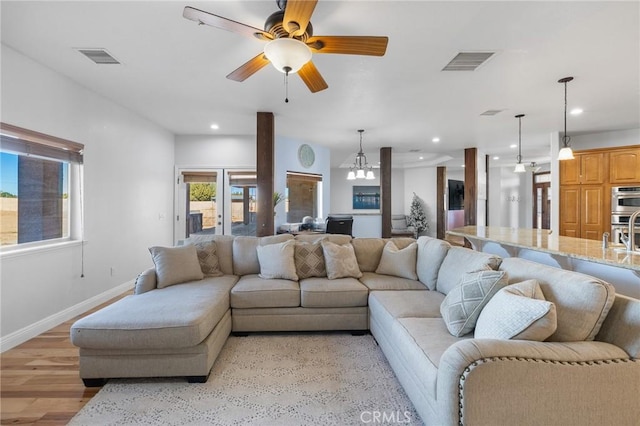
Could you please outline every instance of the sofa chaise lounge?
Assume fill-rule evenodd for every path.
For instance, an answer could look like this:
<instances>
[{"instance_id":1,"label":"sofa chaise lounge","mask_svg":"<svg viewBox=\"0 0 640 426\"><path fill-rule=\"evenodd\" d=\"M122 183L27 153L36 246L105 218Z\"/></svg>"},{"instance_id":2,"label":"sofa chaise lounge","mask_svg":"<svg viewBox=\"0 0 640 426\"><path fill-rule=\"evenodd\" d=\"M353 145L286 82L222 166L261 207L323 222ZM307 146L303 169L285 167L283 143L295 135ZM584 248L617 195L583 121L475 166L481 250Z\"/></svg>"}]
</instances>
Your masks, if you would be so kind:
<instances>
[{"instance_id":1,"label":"sofa chaise lounge","mask_svg":"<svg viewBox=\"0 0 640 426\"><path fill-rule=\"evenodd\" d=\"M136 281L134 293L76 322L71 329L71 341L80 348L80 375L87 385L101 385L107 378L184 376L191 382L204 382L230 333L285 331L343 330L361 333L370 330L425 424L439 425L474 424L635 424L640 416L640 301L615 294L611 284L580 273L565 271L515 258L507 259L458 247L433 238L355 238L345 235L291 236L258 237L198 236L175 248L151 248L156 267L143 272Z\"/></svg>"}]
</instances>

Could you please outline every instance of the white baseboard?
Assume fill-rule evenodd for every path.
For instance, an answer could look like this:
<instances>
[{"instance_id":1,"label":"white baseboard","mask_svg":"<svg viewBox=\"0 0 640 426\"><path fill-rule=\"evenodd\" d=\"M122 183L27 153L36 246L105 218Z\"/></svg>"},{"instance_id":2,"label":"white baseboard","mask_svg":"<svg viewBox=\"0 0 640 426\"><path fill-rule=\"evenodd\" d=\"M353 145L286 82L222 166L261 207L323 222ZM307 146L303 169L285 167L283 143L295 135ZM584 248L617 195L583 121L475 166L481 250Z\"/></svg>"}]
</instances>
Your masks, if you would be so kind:
<instances>
[{"instance_id":1,"label":"white baseboard","mask_svg":"<svg viewBox=\"0 0 640 426\"><path fill-rule=\"evenodd\" d=\"M88 299L84 301L30 325L0 338L0 352L4 352L41 334L55 327L60 324L86 312L91 309L133 288L135 280L124 283L116 287Z\"/></svg>"}]
</instances>

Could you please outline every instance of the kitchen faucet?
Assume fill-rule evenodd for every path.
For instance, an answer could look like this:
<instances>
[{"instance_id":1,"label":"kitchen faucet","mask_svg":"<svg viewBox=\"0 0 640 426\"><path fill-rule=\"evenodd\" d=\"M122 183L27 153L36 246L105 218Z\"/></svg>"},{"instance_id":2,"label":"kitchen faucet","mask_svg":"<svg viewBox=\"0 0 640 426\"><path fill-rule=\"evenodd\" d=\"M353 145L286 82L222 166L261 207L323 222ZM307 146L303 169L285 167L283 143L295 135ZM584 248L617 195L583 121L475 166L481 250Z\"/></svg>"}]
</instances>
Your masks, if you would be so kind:
<instances>
[{"instance_id":1,"label":"kitchen faucet","mask_svg":"<svg viewBox=\"0 0 640 426\"><path fill-rule=\"evenodd\" d=\"M628 227L628 235L626 238L622 232L622 239L627 248L627 252L632 252L636 250L635 245L636 245L635 236L635 223L636 219L640 214L640 210L633 213L630 217Z\"/></svg>"}]
</instances>

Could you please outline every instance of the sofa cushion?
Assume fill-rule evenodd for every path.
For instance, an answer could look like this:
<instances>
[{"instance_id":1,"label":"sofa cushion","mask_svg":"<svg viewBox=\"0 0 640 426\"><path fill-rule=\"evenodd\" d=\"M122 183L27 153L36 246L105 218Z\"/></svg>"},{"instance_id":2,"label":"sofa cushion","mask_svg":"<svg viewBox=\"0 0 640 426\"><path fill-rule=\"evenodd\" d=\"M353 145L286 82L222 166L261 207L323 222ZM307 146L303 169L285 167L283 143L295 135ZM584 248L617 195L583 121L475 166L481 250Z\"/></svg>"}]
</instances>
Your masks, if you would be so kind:
<instances>
[{"instance_id":1,"label":"sofa cushion","mask_svg":"<svg viewBox=\"0 0 640 426\"><path fill-rule=\"evenodd\" d=\"M257 253L257 246L262 245L281 243L295 238L289 234L281 234L279 235L264 237L238 236L233 240L233 268L236 275L260 274L260 265Z\"/></svg>"},{"instance_id":2,"label":"sofa cushion","mask_svg":"<svg viewBox=\"0 0 640 426\"><path fill-rule=\"evenodd\" d=\"M554 304L545 300L537 280L528 280L523 282L507 286L498 291L489 301L480 313L476 325L474 338L504 339L543 341L553 334L557 327L556 310Z\"/></svg>"},{"instance_id":3,"label":"sofa cushion","mask_svg":"<svg viewBox=\"0 0 640 426\"><path fill-rule=\"evenodd\" d=\"M326 270L322 246L320 241L310 242L300 241L296 241L294 249L294 257L296 272L300 280L301 279L315 277L327 277Z\"/></svg>"},{"instance_id":4,"label":"sofa cushion","mask_svg":"<svg viewBox=\"0 0 640 426\"><path fill-rule=\"evenodd\" d=\"M330 279L345 278L350 277L355 278L359 278L363 275L359 269L353 246L351 244L339 245L324 240L321 242L323 249L323 253L325 260L325 264L327 272L327 277Z\"/></svg>"},{"instance_id":5,"label":"sofa cushion","mask_svg":"<svg viewBox=\"0 0 640 426\"><path fill-rule=\"evenodd\" d=\"M413 280L417 280L416 267L417 243L414 242L402 249L397 248L393 241L388 241L384 247L379 264L375 272L378 274L390 275Z\"/></svg>"},{"instance_id":6,"label":"sofa cushion","mask_svg":"<svg viewBox=\"0 0 640 426\"><path fill-rule=\"evenodd\" d=\"M289 280L298 281L294 259L294 249L295 241L291 240L282 243L262 245L257 246L257 252L260 265L260 277L266 279L275 279L279 278Z\"/></svg>"},{"instance_id":7,"label":"sofa cushion","mask_svg":"<svg viewBox=\"0 0 640 426\"><path fill-rule=\"evenodd\" d=\"M264 308L287 307L296 307L300 306L300 288L298 282L289 280L279 279L264 279L254 274L242 276L231 291L230 303L232 308Z\"/></svg>"},{"instance_id":8,"label":"sofa cushion","mask_svg":"<svg viewBox=\"0 0 640 426\"><path fill-rule=\"evenodd\" d=\"M378 316L385 317L389 320L393 319L411 317L422 317L441 318L440 307L445 297L442 293L420 290L409 290L405 291L374 291L369 294L369 308L372 316Z\"/></svg>"},{"instance_id":9,"label":"sofa cushion","mask_svg":"<svg viewBox=\"0 0 640 426\"><path fill-rule=\"evenodd\" d=\"M150 291L139 295L128 296L106 307L75 322L71 329L71 339L73 344L82 348L97 349L142 349L185 348L197 345L208 336L229 308L229 290L237 279L234 275L221 277L207 278L202 280Z\"/></svg>"},{"instance_id":10,"label":"sofa cushion","mask_svg":"<svg viewBox=\"0 0 640 426\"><path fill-rule=\"evenodd\" d=\"M557 330L546 340L564 342L588 340L593 340L597 334L611 307L615 298L615 291L612 285L599 279L576 272L564 270L518 258L505 258L499 269L508 272L511 283L531 279L537 279L546 300L553 303L556 307L557 321Z\"/></svg>"},{"instance_id":11,"label":"sofa cushion","mask_svg":"<svg viewBox=\"0 0 640 426\"><path fill-rule=\"evenodd\" d=\"M459 284L449 292L443 301L440 310L445 323L450 333L455 336L460 337L473 331L479 315L483 308L495 293L508 284L508 277L507 273L503 271L484 270L466 274L461 280Z\"/></svg>"},{"instance_id":12,"label":"sofa cushion","mask_svg":"<svg viewBox=\"0 0 640 426\"><path fill-rule=\"evenodd\" d=\"M367 306L368 290L364 285L354 278L343 278L331 280L324 278L309 278L300 281L301 299L301 306L311 308L352 307Z\"/></svg>"},{"instance_id":13,"label":"sofa cushion","mask_svg":"<svg viewBox=\"0 0 640 426\"><path fill-rule=\"evenodd\" d=\"M155 246L149 248L155 267L157 278L157 288L162 288L177 284L195 280L199 280L204 277L199 262L196 247L192 245L172 247L163 247Z\"/></svg>"},{"instance_id":14,"label":"sofa cushion","mask_svg":"<svg viewBox=\"0 0 640 426\"><path fill-rule=\"evenodd\" d=\"M435 290L439 271L446 255L451 246L448 242L434 238L423 236L418 238L417 243L418 248L417 253L416 272L419 280L431 290Z\"/></svg>"},{"instance_id":15,"label":"sofa cushion","mask_svg":"<svg viewBox=\"0 0 640 426\"><path fill-rule=\"evenodd\" d=\"M379 290L428 290L421 282L415 280L388 275L379 274L372 272L363 272L363 276L359 279L370 291Z\"/></svg>"},{"instance_id":16,"label":"sofa cushion","mask_svg":"<svg viewBox=\"0 0 640 426\"><path fill-rule=\"evenodd\" d=\"M497 269L500 264L501 258L495 255L479 252L470 249L459 247L452 247L448 250L444 259L438 272L436 289L446 295L452 288L456 287L464 275L469 272L478 271L484 269Z\"/></svg>"},{"instance_id":17,"label":"sofa cushion","mask_svg":"<svg viewBox=\"0 0 640 426\"><path fill-rule=\"evenodd\" d=\"M215 241L209 240L211 241L204 241L193 243L196 249L201 269L205 277L211 277L222 276L223 274L220 268L219 259L217 253L217 245Z\"/></svg>"},{"instance_id":18,"label":"sofa cushion","mask_svg":"<svg viewBox=\"0 0 640 426\"><path fill-rule=\"evenodd\" d=\"M212 241L216 243L216 247L220 268L223 274L228 275L234 275L233 266L233 242L236 236L228 235L221 235L206 234L202 235L192 235L182 242L185 244L192 244L200 242Z\"/></svg>"},{"instance_id":19,"label":"sofa cushion","mask_svg":"<svg viewBox=\"0 0 640 426\"><path fill-rule=\"evenodd\" d=\"M295 240L299 242L320 242L321 240L325 240L341 245L347 244L351 242L353 238L349 235L339 234L319 234L313 233L311 234L299 234L295 236Z\"/></svg>"},{"instance_id":20,"label":"sofa cushion","mask_svg":"<svg viewBox=\"0 0 640 426\"><path fill-rule=\"evenodd\" d=\"M351 243L354 249L360 271L365 272L375 272L379 264L386 241L380 238L354 238Z\"/></svg>"}]
</instances>

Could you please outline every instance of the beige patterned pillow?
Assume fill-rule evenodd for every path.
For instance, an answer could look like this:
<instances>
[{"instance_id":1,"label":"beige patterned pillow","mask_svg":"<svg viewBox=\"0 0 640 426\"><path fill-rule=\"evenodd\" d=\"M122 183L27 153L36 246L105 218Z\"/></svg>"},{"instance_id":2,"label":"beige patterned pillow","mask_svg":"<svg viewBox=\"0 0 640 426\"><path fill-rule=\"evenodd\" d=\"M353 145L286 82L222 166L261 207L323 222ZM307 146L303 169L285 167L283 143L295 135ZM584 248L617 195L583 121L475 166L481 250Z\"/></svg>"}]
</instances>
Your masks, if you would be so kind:
<instances>
[{"instance_id":1,"label":"beige patterned pillow","mask_svg":"<svg viewBox=\"0 0 640 426\"><path fill-rule=\"evenodd\" d=\"M395 276L414 280L418 279L416 272L417 250L418 247L416 241L406 247L400 250L391 240L385 244L378 268L374 271L378 274L382 274Z\"/></svg>"},{"instance_id":2,"label":"beige patterned pillow","mask_svg":"<svg viewBox=\"0 0 640 426\"><path fill-rule=\"evenodd\" d=\"M322 245L319 241L315 242L302 242L296 241L294 254L296 270L299 279L314 277L327 277Z\"/></svg>"},{"instance_id":3,"label":"beige patterned pillow","mask_svg":"<svg viewBox=\"0 0 640 426\"><path fill-rule=\"evenodd\" d=\"M480 314L475 329L475 338L507 339L543 341L553 334L557 327L556 305L546 300L537 280L533 279L507 286L496 293L486 305Z\"/></svg>"},{"instance_id":4,"label":"beige patterned pillow","mask_svg":"<svg viewBox=\"0 0 640 426\"><path fill-rule=\"evenodd\" d=\"M266 279L284 279L297 281L298 277L296 273L294 258L294 249L295 241L291 240L282 243L265 245L256 247L258 257L260 265L260 277Z\"/></svg>"},{"instance_id":5,"label":"beige patterned pillow","mask_svg":"<svg viewBox=\"0 0 640 426\"><path fill-rule=\"evenodd\" d=\"M455 336L460 337L469 333L474 330L478 318L483 308L495 293L508 284L508 277L505 271L483 270L465 274L457 286L452 289L447 295L440 306L440 312L450 333Z\"/></svg>"},{"instance_id":6,"label":"beige patterned pillow","mask_svg":"<svg viewBox=\"0 0 640 426\"><path fill-rule=\"evenodd\" d=\"M217 255L217 244L213 241L201 241L193 244L196 248L199 262L203 273L205 277L213 277L222 276L223 274L220 268L219 259Z\"/></svg>"},{"instance_id":7,"label":"beige patterned pillow","mask_svg":"<svg viewBox=\"0 0 640 426\"><path fill-rule=\"evenodd\" d=\"M157 288L163 288L172 285L195 280L202 280L203 274L198 259L196 248L192 245L187 245L178 247L160 247L156 246L149 248L155 267L157 278Z\"/></svg>"},{"instance_id":8,"label":"beige patterned pillow","mask_svg":"<svg viewBox=\"0 0 640 426\"><path fill-rule=\"evenodd\" d=\"M362 273L359 268L354 249L351 244L339 245L333 243L325 240L321 240L328 278L333 279L349 277L358 278L362 277Z\"/></svg>"}]
</instances>

